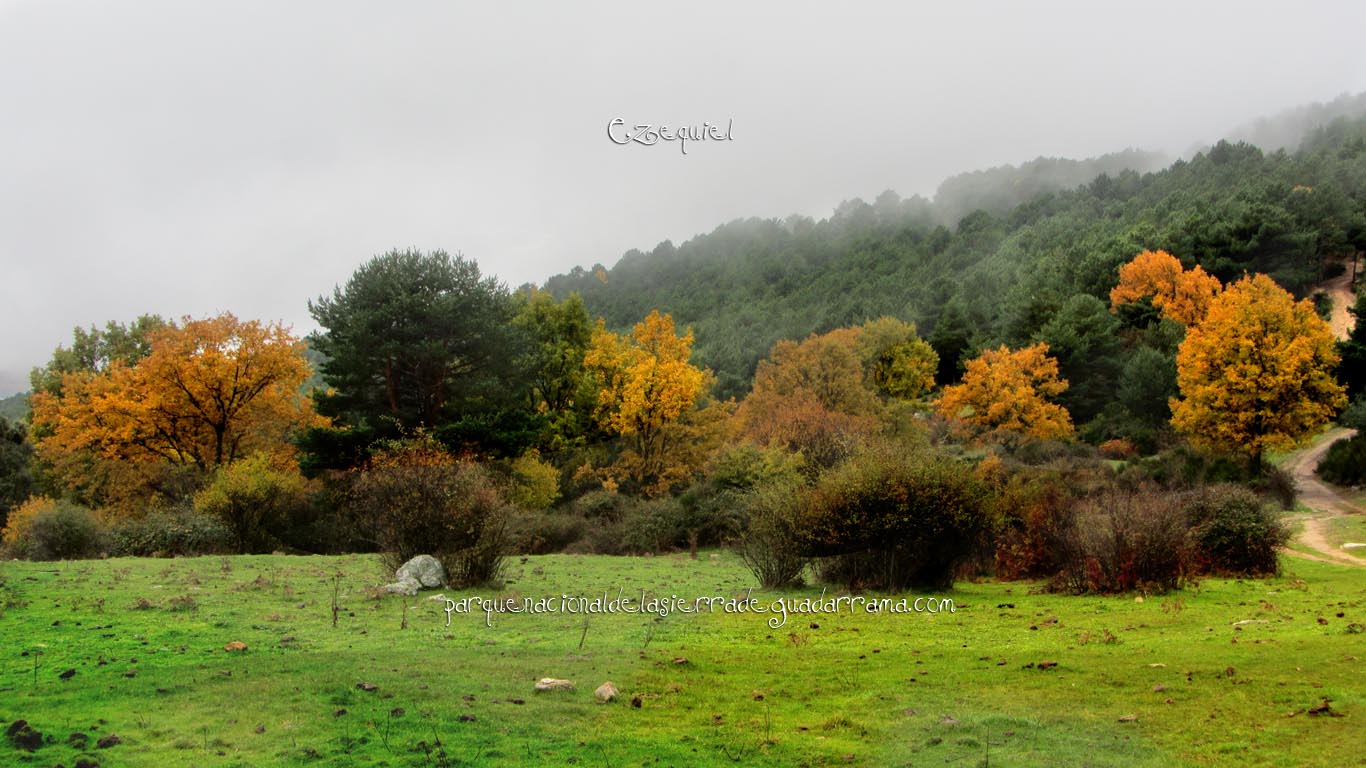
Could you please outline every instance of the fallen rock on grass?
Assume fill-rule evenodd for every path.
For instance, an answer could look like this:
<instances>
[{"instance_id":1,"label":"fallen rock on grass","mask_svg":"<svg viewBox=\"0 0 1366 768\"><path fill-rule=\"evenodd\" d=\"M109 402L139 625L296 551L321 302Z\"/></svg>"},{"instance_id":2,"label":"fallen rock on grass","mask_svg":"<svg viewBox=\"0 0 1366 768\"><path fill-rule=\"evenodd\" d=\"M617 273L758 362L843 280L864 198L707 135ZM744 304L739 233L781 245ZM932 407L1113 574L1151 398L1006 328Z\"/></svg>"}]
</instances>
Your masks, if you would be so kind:
<instances>
[{"instance_id":1,"label":"fallen rock on grass","mask_svg":"<svg viewBox=\"0 0 1366 768\"><path fill-rule=\"evenodd\" d=\"M230 652L243 652L249 648L245 643L238 641L233 641L228 643L224 646L224 650Z\"/></svg>"},{"instance_id":2,"label":"fallen rock on grass","mask_svg":"<svg viewBox=\"0 0 1366 768\"><path fill-rule=\"evenodd\" d=\"M400 583L409 580L417 582L422 588L435 588L444 585L446 580L446 573L442 563L433 556L424 554L413 557L398 568L395 573L396 580Z\"/></svg>"},{"instance_id":3,"label":"fallen rock on grass","mask_svg":"<svg viewBox=\"0 0 1366 768\"><path fill-rule=\"evenodd\" d=\"M594 694L598 701L603 703L607 703L615 700L619 694L619 690L611 681L607 681L596 689Z\"/></svg>"},{"instance_id":4,"label":"fallen rock on grass","mask_svg":"<svg viewBox=\"0 0 1366 768\"><path fill-rule=\"evenodd\" d=\"M547 677L541 679L535 684L534 689L538 692L545 692L567 690L573 690L574 684L572 681Z\"/></svg>"}]
</instances>

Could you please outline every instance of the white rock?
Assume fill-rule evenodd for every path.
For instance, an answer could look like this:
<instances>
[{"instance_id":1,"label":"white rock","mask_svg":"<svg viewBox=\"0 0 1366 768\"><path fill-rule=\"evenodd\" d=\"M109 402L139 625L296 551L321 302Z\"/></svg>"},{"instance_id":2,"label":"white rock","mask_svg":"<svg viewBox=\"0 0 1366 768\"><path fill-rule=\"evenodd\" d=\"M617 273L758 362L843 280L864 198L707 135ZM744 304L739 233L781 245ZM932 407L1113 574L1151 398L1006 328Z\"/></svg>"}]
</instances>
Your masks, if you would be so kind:
<instances>
[{"instance_id":1,"label":"white rock","mask_svg":"<svg viewBox=\"0 0 1366 768\"><path fill-rule=\"evenodd\" d=\"M426 554L415 556L397 569L395 575L396 579L400 582L406 579L411 579L417 582L424 588L435 588L444 585L447 577L443 565L435 558Z\"/></svg>"},{"instance_id":2,"label":"white rock","mask_svg":"<svg viewBox=\"0 0 1366 768\"><path fill-rule=\"evenodd\" d=\"M611 681L607 681L595 690L595 697L601 702L606 703L615 700L619 694L619 690Z\"/></svg>"},{"instance_id":3,"label":"white rock","mask_svg":"<svg viewBox=\"0 0 1366 768\"><path fill-rule=\"evenodd\" d=\"M535 685L536 692L544 692L566 690L572 690L574 686L573 682L565 679L547 678L541 678Z\"/></svg>"}]
</instances>

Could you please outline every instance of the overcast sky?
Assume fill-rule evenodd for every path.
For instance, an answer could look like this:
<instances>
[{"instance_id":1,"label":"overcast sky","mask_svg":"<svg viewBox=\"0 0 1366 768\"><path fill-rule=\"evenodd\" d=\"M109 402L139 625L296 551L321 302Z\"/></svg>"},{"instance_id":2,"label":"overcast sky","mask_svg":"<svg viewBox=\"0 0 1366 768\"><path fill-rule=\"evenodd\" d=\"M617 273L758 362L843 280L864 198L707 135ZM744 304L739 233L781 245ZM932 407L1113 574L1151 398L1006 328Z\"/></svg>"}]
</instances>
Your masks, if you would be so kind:
<instances>
[{"instance_id":1,"label":"overcast sky","mask_svg":"<svg viewBox=\"0 0 1366 768\"><path fill-rule=\"evenodd\" d=\"M93 2L0 2L0 396L27 388L27 372L70 338L72 327L153 312L172 317L234 311L239 317L284 320L302 334L313 328L305 302L344 281L363 260L395 246L463 252L513 287L582 265L611 264L627 249L683 240L739 216L827 215L844 198L873 198L884 189L927 195L953 173L1046 156L1086 157L1131 146L1179 153L1256 117L1366 88L1366 3L1126 3L917 3L587 3ZM693 144L685 157L676 144L615 146L608 138L607 123L618 116L628 124L732 122L732 141Z\"/></svg>"}]
</instances>

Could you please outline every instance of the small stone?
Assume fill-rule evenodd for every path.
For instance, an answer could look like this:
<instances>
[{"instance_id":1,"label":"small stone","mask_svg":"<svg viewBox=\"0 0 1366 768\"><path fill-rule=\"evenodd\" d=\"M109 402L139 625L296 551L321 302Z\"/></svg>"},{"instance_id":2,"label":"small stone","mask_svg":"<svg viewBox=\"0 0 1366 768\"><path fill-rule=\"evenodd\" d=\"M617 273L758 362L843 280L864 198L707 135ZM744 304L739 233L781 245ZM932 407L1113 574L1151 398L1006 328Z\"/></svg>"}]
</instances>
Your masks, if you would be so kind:
<instances>
[{"instance_id":1,"label":"small stone","mask_svg":"<svg viewBox=\"0 0 1366 768\"><path fill-rule=\"evenodd\" d=\"M535 691L540 692L545 692L565 690L572 690L574 686L573 682L568 680L547 677L539 680L534 687Z\"/></svg>"},{"instance_id":2,"label":"small stone","mask_svg":"<svg viewBox=\"0 0 1366 768\"><path fill-rule=\"evenodd\" d=\"M1138 716L1132 714L1119 717L1117 722L1126 723L1138 722Z\"/></svg>"},{"instance_id":3,"label":"small stone","mask_svg":"<svg viewBox=\"0 0 1366 768\"><path fill-rule=\"evenodd\" d=\"M377 684L366 682L361 682L356 685L357 689L367 692L375 692L378 688Z\"/></svg>"},{"instance_id":4,"label":"small stone","mask_svg":"<svg viewBox=\"0 0 1366 768\"><path fill-rule=\"evenodd\" d=\"M594 694L598 701L603 703L607 703L615 700L619 694L619 690L611 681L607 681L596 689Z\"/></svg>"},{"instance_id":5,"label":"small stone","mask_svg":"<svg viewBox=\"0 0 1366 768\"><path fill-rule=\"evenodd\" d=\"M238 641L233 641L228 643L224 646L224 650L230 652L243 652L249 648L245 643Z\"/></svg>"}]
</instances>

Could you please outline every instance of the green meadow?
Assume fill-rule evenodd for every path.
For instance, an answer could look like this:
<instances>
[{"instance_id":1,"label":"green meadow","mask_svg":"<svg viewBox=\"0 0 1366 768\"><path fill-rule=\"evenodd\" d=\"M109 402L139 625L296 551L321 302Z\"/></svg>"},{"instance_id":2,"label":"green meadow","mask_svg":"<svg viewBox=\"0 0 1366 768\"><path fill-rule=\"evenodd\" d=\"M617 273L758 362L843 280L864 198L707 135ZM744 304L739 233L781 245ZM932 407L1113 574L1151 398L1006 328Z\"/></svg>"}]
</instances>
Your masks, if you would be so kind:
<instances>
[{"instance_id":1,"label":"green meadow","mask_svg":"<svg viewBox=\"0 0 1366 768\"><path fill-rule=\"evenodd\" d=\"M1286 558L1282 576L1265 580L1212 579L1164 596L1069 597L1040 594L1030 583L965 582L933 598L952 601L954 612L871 615L862 611L789 616L780 629L758 612L682 614L507 614L451 613L433 590L412 598L379 593L382 571L373 557L246 556L1 564L0 721L25 720L38 735L33 752L0 744L0 764L20 766L691 766L695 765L854 766L1342 766L1365 755L1366 581L1359 570ZM742 598L754 584L749 572L728 552L639 558L559 555L510 559L503 590L443 593L452 598L635 595ZM821 594L819 588L752 593L759 606ZM534 692L542 676L573 680L571 691ZM622 692L612 703L597 703L593 690L610 679Z\"/></svg>"}]
</instances>

